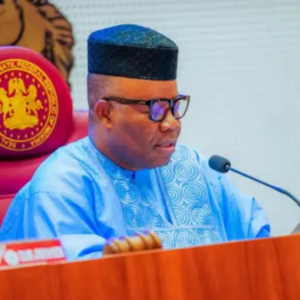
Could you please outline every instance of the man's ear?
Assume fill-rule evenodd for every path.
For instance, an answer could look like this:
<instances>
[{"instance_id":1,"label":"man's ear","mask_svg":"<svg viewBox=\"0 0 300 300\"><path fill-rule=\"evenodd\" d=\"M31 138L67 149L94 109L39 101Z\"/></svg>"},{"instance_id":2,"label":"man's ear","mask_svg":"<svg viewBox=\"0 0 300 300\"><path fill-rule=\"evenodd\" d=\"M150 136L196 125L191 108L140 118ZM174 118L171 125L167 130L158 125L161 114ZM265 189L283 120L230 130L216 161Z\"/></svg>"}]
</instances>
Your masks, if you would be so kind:
<instances>
[{"instance_id":1,"label":"man's ear","mask_svg":"<svg viewBox=\"0 0 300 300\"><path fill-rule=\"evenodd\" d=\"M94 112L96 116L101 122L101 124L105 126L106 128L110 128L111 126L111 115L110 117L111 111L111 106L109 102L102 99L97 101L94 107Z\"/></svg>"}]
</instances>

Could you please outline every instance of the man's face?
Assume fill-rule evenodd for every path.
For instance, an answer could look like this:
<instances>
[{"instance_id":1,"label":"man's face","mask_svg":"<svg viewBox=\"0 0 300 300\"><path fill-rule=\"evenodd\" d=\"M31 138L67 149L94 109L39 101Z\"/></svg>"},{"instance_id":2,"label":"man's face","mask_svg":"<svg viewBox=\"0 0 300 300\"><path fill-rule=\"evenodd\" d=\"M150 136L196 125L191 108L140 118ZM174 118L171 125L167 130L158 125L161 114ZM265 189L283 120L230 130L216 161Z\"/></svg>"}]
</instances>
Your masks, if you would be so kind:
<instances>
[{"instance_id":1,"label":"man's face","mask_svg":"<svg viewBox=\"0 0 300 300\"><path fill-rule=\"evenodd\" d=\"M110 113L111 123L110 131L108 135L108 144L114 156L122 166L128 169L135 170L158 167L168 164L172 154L175 150L175 146L180 133L181 127L180 121L175 119L170 110L164 120L160 122L154 122L149 119L149 106L145 105L126 105L115 102L111 102L112 108ZM122 78L118 84L114 95L105 95L108 97L114 96L115 97L144 100L155 99L171 99L178 96L177 86L176 81L157 81L128 79Z\"/></svg>"}]
</instances>

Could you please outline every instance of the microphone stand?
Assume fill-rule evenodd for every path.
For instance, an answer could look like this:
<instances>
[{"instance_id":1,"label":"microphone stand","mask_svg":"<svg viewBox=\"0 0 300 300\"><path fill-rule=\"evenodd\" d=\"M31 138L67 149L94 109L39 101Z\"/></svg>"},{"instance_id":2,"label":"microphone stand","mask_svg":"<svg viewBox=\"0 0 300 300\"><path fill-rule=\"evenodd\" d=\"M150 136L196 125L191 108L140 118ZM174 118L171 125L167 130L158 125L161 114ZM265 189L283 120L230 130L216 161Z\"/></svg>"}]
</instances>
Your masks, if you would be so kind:
<instances>
[{"instance_id":1,"label":"microphone stand","mask_svg":"<svg viewBox=\"0 0 300 300\"><path fill-rule=\"evenodd\" d=\"M283 194L284 194L289 197L300 207L300 202L297 198L287 191L283 189L272 185L258 179L246 174L235 169L227 165L225 168L228 170L232 171L238 174L255 181L273 189Z\"/></svg>"},{"instance_id":2,"label":"microphone stand","mask_svg":"<svg viewBox=\"0 0 300 300\"><path fill-rule=\"evenodd\" d=\"M253 177L235 169L230 167L229 165L226 165L225 168L228 171L232 171L247 178L251 179L266 186L271 188L279 192L284 194L289 197L300 207L300 202L297 198L287 191L283 189L269 184L265 182ZM298 223L298 224L292 232L291 234L300 234L300 223Z\"/></svg>"}]
</instances>

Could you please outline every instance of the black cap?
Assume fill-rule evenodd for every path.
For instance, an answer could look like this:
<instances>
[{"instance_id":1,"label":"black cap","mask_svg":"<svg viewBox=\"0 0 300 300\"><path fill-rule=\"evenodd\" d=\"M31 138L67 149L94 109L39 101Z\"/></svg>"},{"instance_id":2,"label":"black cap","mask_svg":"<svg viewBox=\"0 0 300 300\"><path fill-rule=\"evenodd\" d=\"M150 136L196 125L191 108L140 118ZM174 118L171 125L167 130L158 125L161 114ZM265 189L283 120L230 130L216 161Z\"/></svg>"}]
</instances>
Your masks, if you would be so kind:
<instances>
[{"instance_id":1,"label":"black cap","mask_svg":"<svg viewBox=\"0 0 300 300\"><path fill-rule=\"evenodd\" d=\"M126 24L116 26L93 32L88 39L88 72L98 74L152 80L172 80L176 79L177 73L178 49L177 45L171 40L163 35L151 29L136 25Z\"/></svg>"}]
</instances>

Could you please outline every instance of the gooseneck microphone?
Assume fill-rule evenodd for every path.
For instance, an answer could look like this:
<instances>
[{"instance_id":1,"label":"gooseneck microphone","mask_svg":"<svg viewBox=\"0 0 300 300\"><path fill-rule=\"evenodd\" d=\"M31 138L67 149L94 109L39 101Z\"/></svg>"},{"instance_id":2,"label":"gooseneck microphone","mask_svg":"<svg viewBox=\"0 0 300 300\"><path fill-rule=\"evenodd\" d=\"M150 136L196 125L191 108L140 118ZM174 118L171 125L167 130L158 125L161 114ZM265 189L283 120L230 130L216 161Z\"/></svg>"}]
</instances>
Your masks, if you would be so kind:
<instances>
[{"instance_id":1,"label":"gooseneck microphone","mask_svg":"<svg viewBox=\"0 0 300 300\"><path fill-rule=\"evenodd\" d=\"M281 193L284 194L289 197L300 207L300 201L294 196L289 192L281 188L267 183L263 181L246 174L231 167L231 164L229 160L220 156L214 155L209 160L209 166L214 170L221 173L225 173L229 171L232 171L238 174L255 181Z\"/></svg>"}]
</instances>

